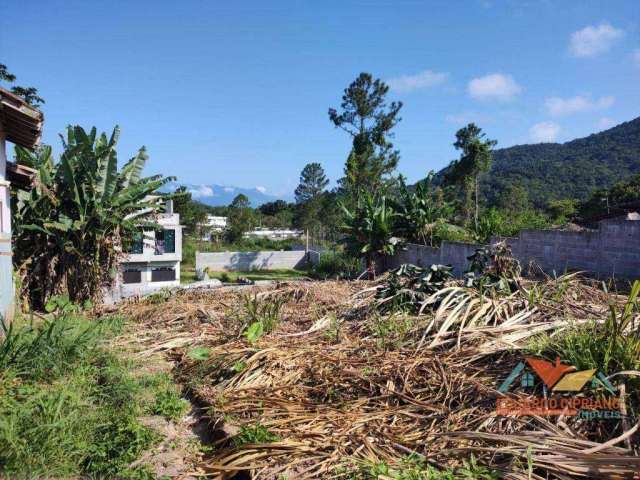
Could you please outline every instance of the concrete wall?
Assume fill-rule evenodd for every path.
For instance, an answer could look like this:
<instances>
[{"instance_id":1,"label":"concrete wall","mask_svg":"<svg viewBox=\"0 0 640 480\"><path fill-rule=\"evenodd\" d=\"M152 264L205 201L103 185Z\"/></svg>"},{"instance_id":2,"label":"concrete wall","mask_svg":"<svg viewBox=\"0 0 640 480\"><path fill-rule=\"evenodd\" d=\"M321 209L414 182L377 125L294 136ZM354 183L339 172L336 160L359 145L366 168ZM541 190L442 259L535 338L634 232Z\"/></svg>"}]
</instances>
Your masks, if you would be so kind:
<instances>
[{"instance_id":1,"label":"concrete wall","mask_svg":"<svg viewBox=\"0 0 640 480\"><path fill-rule=\"evenodd\" d=\"M503 239L511 246L513 254L520 262L524 271L532 262L550 274L561 274L567 271L585 271L599 278L614 277L633 279L640 279L640 222L623 219L611 219L600 222L599 229L595 231L577 232L554 230L525 230L516 238L492 238L492 243ZM408 245L406 250L384 260L383 265L386 269L395 268L404 263L411 263L424 267L434 264L451 264L454 268L454 272L458 277L468 268L468 258L480 245L444 241L440 249L417 245Z\"/></svg>"},{"instance_id":2,"label":"concrete wall","mask_svg":"<svg viewBox=\"0 0 640 480\"><path fill-rule=\"evenodd\" d=\"M520 237L506 239L507 243L511 246L514 256L519 259L523 267L527 267L532 261L548 273L582 270L603 278L608 277L616 277L633 279L640 278L640 221L633 221L622 219L611 219L600 222L598 230L585 232L555 231L541 231L529 230L521 232Z\"/></svg>"},{"instance_id":3,"label":"concrete wall","mask_svg":"<svg viewBox=\"0 0 640 480\"><path fill-rule=\"evenodd\" d=\"M307 265L307 254L303 251L264 251L260 252L232 252L196 253L196 270L203 270L207 268L212 271L245 271L265 269L283 269L302 268Z\"/></svg>"},{"instance_id":4,"label":"concrete wall","mask_svg":"<svg viewBox=\"0 0 640 480\"><path fill-rule=\"evenodd\" d=\"M422 267L428 267L434 264L452 265L454 276L461 276L468 267L468 262L467 257L471 256L480 245L457 242L450 242L444 241L440 248L411 244L407 245L406 249L391 257L385 257L382 263L384 269L394 269L405 263L410 263Z\"/></svg>"}]
</instances>

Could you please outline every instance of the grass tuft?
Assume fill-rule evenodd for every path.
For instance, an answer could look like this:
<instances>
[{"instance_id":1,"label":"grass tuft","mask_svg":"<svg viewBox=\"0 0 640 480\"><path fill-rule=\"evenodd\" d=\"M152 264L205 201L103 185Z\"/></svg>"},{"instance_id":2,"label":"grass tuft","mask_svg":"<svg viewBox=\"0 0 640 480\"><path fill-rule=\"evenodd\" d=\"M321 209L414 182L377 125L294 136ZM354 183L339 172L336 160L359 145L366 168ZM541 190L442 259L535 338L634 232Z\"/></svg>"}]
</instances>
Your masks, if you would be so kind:
<instances>
[{"instance_id":1,"label":"grass tuft","mask_svg":"<svg viewBox=\"0 0 640 480\"><path fill-rule=\"evenodd\" d=\"M242 425L238 434L234 437L233 441L235 446L239 446L247 444L257 444L272 443L281 439L266 427L257 422L252 425Z\"/></svg>"},{"instance_id":2,"label":"grass tuft","mask_svg":"<svg viewBox=\"0 0 640 480\"><path fill-rule=\"evenodd\" d=\"M0 475L9 478L118 478L140 480L152 478L149 468L143 466L129 467L143 452L159 440L158 434L138 422L137 418L150 408L147 399L146 378L138 379L131 375L132 365L107 348L104 340L118 333L124 325L123 317L111 317L90 321L68 308L49 320L38 323L19 320L4 328L5 338L0 340L0 455ZM175 414L177 404L161 393L163 411ZM166 385L157 391L167 392Z\"/></svg>"}]
</instances>

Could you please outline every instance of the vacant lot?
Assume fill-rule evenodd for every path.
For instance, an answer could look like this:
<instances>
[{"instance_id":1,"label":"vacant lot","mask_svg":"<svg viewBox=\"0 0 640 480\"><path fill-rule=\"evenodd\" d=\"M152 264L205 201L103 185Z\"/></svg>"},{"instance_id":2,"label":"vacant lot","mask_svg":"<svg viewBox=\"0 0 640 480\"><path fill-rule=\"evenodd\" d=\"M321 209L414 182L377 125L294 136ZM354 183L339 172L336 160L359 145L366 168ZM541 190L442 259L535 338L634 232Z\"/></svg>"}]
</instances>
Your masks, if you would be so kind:
<instances>
[{"instance_id":1,"label":"vacant lot","mask_svg":"<svg viewBox=\"0 0 640 480\"><path fill-rule=\"evenodd\" d=\"M206 415L214 448L198 466L214 478L229 478L292 479L296 478L405 479L497 478L532 479L559 478L631 478L640 468L634 416L638 407L638 307L636 299L605 292L600 285L573 277L535 281L522 280L511 290L479 289L451 279L433 294L419 295L421 286L403 287L401 278L385 278L380 282L297 282L270 287L247 287L205 292L181 292L161 304L145 302L123 306L122 313L134 319L145 334L142 348L154 353L163 352L178 363L174 373ZM523 357L523 352L553 358L557 355L580 368L597 368L623 389L628 416L621 420L587 421L574 416L536 417L507 417L495 415L498 387Z\"/></svg>"}]
</instances>

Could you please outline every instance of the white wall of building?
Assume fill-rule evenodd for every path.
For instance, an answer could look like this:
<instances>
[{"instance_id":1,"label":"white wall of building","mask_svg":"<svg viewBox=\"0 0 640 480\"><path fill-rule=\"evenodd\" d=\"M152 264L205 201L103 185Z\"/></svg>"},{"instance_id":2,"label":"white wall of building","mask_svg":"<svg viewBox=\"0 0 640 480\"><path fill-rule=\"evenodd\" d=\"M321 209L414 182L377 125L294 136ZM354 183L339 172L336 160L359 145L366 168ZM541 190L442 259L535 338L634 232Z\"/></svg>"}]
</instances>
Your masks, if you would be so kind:
<instances>
[{"instance_id":1,"label":"white wall of building","mask_svg":"<svg viewBox=\"0 0 640 480\"><path fill-rule=\"evenodd\" d=\"M156 241L156 231L143 231L142 248L142 253L130 253L121 261L118 288L120 296L127 297L146 294L155 291L180 285L180 268L182 257L182 228L178 213L165 213L159 215L156 221L165 231L174 230L174 252L163 252L163 246L167 249L167 245ZM159 275L164 275L159 271L169 269L174 270L174 279L167 281L153 281L154 270ZM136 276L134 272L139 272L139 281L131 282L131 278ZM170 204L166 211L173 212ZM131 272L131 275L126 275L125 272Z\"/></svg>"},{"instance_id":2,"label":"white wall of building","mask_svg":"<svg viewBox=\"0 0 640 480\"><path fill-rule=\"evenodd\" d=\"M262 228L258 228L251 231L245 233L242 235L246 238L259 238L280 239L301 238L304 234L303 230L289 229L276 229Z\"/></svg>"}]
</instances>

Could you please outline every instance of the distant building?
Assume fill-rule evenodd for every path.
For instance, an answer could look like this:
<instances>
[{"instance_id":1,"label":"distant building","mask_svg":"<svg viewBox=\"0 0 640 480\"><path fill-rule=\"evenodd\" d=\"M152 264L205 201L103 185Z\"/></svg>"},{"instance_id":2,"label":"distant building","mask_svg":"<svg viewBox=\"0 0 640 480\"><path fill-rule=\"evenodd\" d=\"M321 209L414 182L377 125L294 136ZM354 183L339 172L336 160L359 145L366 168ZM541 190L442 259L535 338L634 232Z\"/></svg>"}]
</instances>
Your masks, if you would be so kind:
<instances>
[{"instance_id":1,"label":"distant building","mask_svg":"<svg viewBox=\"0 0 640 480\"><path fill-rule=\"evenodd\" d=\"M274 240L279 240L297 238L301 238L305 232L303 230L293 229L281 229L261 228L257 228L253 230L245 233L243 235L244 238L266 238Z\"/></svg>"},{"instance_id":2,"label":"distant building","mask_svg":"<svg viewBox=\"0 0 640 480\"><path fill-rule=\"evenodd\" d=\"M33 169L7 161L6 152L6 140L24 148L33 148L39 144L44 118L42 113L29 105L21 98L5 90L0 87L0 317L8 321L12 319L14 308L14 294L11 237L12 239L10 200L10 186L25 189L30 189L36 173Z\"/></svg>"},{"instance_id":3,"label":"distant building","mask_svg":"<svg viewBox=\"0 0 640 480\"><path fill-rule=\"evenodd\" d=\"M208 215L205 223L198 225L199 228L202 233L202 240L207 241L211 240L212 235L219 234L225 230L227 226L227 217L221 216Z\"/></svg>"},{"instance_id":4,"label":"distant building","mask_svg":"<svg viewBox=\"0 0 640 480\"><path fill-rule=\"evenodd\" d=\"M166 205L165 213L159 214L156 223L162 228L156 231L150 230L141 231L138 237L131 243L128 254L121 262L121 282L118 287L120 297L127 297L146 294L164 288L180 285L180 266L182 258L182 227L180 221L179 214L173 212L173 203L170 199Z\"/></svg>"},{"instance_id":5,"label":"distant building","mask_svg":"<svg viewBox=\"0 0 640 480\"><path fill-rule=\"evenodd\" d=\"M243 238L266 238L274 240L279 240L295 238L301 238L304 234L303 230L280 228L275 228L259 227L243 234ZM228 225L228 217L222 216L207 215L207 220L203 223L198 225L201 236L203 241L210 241L216 238L220 239L220 234L224 232Z\"/></svg>"}]
</instances>

